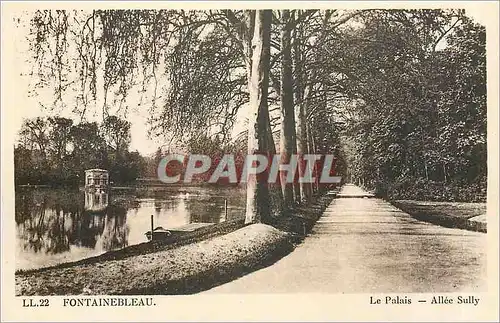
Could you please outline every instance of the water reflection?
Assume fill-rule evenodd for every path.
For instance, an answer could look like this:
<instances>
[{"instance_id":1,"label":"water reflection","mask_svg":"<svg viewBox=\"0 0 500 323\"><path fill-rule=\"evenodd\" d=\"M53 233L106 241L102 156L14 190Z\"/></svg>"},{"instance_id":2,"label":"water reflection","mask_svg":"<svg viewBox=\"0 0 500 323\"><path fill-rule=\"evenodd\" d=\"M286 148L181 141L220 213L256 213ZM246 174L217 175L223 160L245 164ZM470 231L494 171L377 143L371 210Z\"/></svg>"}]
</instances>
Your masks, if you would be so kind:
<instances>
[{"instance_id":1,"label":"water reflection","mask_svg":"<svg viewBox=\"0 0 500 323\"><path fill-rule=\"evenodd\" d=\"M126 210L124 207L118 206L111 206L108 210L106 218L106 222L104 226L104 230L101 241L103 250L111 250L123 248L128 245L128 237L130 229L127 223Z\"/></svg>"},{"instance_id":2,"label":"water reflection","mask_svg":"<svg viewBox=\"0 0 500 323\"><path fill-rule=\"evenodd\" d=\"M93 192L85 191L85 210L95 212L100 212L105 210L108 205L108 199L109 195L108 192L104 191Z\"/></svg>"},{"instance_id":3,"label":"water reflection","mask_svg":"<svg viewBox=\"0 0 500 323\"><path fill-rule=\"evenodd\" d=\"M208 223L213 222L214 215L218 216L218 222L220 222L220 218L224 215L224 210L221 206L221 204L211 200L210 197L202 197L198 199L186 199L186 208L191 216L191 222L200 223Z\"/></svg>"},{"instance_id":4,"label":"water reflection","mask_svg":"<svg viewBox=\"0 0 500 323\"><path fill-rule=\"evenodd\" d=\"M98 192L87 192L47 189L16 190L16 210L15 214L17 234L17 250L16 265L18 269L24 269L42 267L64 262L78 260L112 250L147 241L144 233L150 229L150 214L154 215L155 226L162 226L166 228L174 228L193 222L201 222L216 223L225 220L224 200L228 200L228 218L242 217L244 208L244 194L241 190L198 189L194 192L175 190L157 192L149 191L133 194Z\"/></svg>"}]
</instances>

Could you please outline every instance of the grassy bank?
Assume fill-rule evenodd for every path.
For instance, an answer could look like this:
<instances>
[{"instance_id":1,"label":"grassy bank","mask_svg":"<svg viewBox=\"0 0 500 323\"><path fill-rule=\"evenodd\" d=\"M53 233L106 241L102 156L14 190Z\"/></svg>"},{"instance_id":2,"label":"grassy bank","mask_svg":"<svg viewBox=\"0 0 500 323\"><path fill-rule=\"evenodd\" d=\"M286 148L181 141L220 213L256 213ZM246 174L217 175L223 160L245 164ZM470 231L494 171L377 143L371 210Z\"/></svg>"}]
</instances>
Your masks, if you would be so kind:
<instances>
[{"instance_id":1,"label":"grassy bank","mask_svg":"<svg viewBox=\"0 0 500 323\"><path fill-rule=\"evenodd\" d=\"M373 186L367 189L374 189L377 196L391 200L415 200L424 201L447 202L467 202L486 203L487 184L486 177L479 179L472 183L465 181L457 181L441 182L405 176L392 181L380 182Z\"/></svg>"},{"instance_id":2,"label":"grassy bank","mask_svg":"<svg viewBox=\"0 0 500 323\"><path fill-rule=\"evenodd\" d=\"M16 295L39 295L116 294L120 295L143 294L188 294L198 292L229 281L270 264L292 251L294 247L305 235L333 198L330 194L317 197L315 202L309 206L297 208L293 215L275 222L274 226L259 224L244 226L242 221L228 222L198 230L178 241L146 243L75 262L63 264L52 267L16 273Z\"/></svg>"},{"instance_id":3,"label":"grassy bank","mask_svg":"<svg viewBox=\"0 0 500 323\"><path fill-rule=\"evenodd\" d=\"M486 223L484 222L470 221L472 218L486 214L486 203L480 203L448 202L434 202L424 201L402 200L389 201L396 207L411 215L413 217L419 220L447 227L464 229L474 231L483 232L487 233Z\"/></svg>"},{"instance_id":4,"label":"grassy bank","mask_svg":"<svg viewBox=\"0 0 500 323\"><path fill-rule=\"evenodd\" d=\"M266 261L290 251L293 247L285 233L270 226L258 224L242 228L228 234L195 244L191 244L143 255L139 255L118 260L110 260L89 264L81 264L65 268L56 268L28 274L16 274L16 295L58 295L81 294L91 295L108 294L187 294L208 288L225 280L224 278L242 274Z\"/></svg>"},{"instance_id":5,"label":"grassy bank","mask_svg":"<svg viewBox=\"0 0 500 323\"><path fill-rule=\"evenodd\" d=\"M111 260L119 260L139 255L143 255L166 250L189 244L198 242L222 235L229 233L238 229L244 227L244 218L238 220L228 221L201 228L191 232L187 232L177 235L173 235L165 239L159 240L155 240L152 242L146 242L134 245L118 250L110 251L100 255L76 261L63 263L53 266L43 268L26 270L19 270L15 272L27 274L48 271L55 269L67 268L80 265L89 265Z\"/></svg>"}]
</instances>

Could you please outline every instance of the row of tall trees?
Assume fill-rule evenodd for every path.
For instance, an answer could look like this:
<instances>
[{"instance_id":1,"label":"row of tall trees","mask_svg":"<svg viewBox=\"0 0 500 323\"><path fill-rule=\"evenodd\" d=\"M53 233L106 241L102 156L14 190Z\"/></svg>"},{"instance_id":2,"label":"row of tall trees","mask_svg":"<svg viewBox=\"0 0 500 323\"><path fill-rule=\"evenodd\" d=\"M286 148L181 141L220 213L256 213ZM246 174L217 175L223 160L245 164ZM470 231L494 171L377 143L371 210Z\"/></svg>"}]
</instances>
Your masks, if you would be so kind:
<instances>
[{"instance_id":1,"label":"row of tall trees","mask_svg":"<svg viewBox=\"0 0 500 323\"><path fill-rule=\"evenodd\" d=\"M81 81L81 98L79 111L85 112L87 103L96 97L99 71L104 69L104 110L109 108L108 94L114 89L113 96L124 103L131 88L140 86L151 95L149 106L153 113L150 121L153 133L168 133L181 140L188 140L205 131L223 141L230 140L229 134L241 106L247 106L247 129L244 133L248 155L263 154L269 157L275 154L278 142L285 164L291 153L304 154L315 151L333 137L313 128L312 121L326 112L329 77L320 78L324 57L328 51L321 46L324 39L357 13L353 12L306 10L279 11L257 10L170 11L166 10L95 10L90 13L71 13L64 11L37 11L31 21L34 62L51 60L54 64L47 70L41 65L37 74L42 81L50 80L60 98L60 89L65 89L63 80L75 70L68 62L68 54L73 46L79 54L76 60L76 78ZM269 221L271 217L278 217L298 202L309 202L313 187L304 184L268 186L265 172L247 184L247 222ZM323 118L322 122L327 128L334 125L331 118ZM58 47L61 39L75 41ZM160 91L163 101L159 102Z\"/></svg>"},{"instance_id":2,"label":"row of tall trees","mask_svg":"<svg viewBox=\"0 0 500 323\"><path fill-rule=\"evenodd\" d=\"M15 174L16 184L29 184L74 185L83 184L84 169L101 168L109 169L111 179L117 183L125 183L135 180L144 169L144 161L138 152L129 152L130 136L130 123L115 116L109 116L100 124L93 122L81 122L75 125L72 119L60 117L39 118L25 120L19 134L19 141L14 150Z\"/></svg>"},{"instance_id":3,"label":"row of tall trees","mask_svg":"<svg viewBox=\"0 0 500 323\"><path fill-rule=\"evenodd\" d=\"M56 99L64 100L63 91L77 91L80 99L76 111L84 115L88 106L96 103L98 76L104 74L103 91L105 112L110 109L112 96L116 104L127 104L127 95L137 87L147 100L141 104L149 115L152 135L167 134L186 143L206 134L222 143L243 139L247 155L263 154L269 157L279 151L282 163L287 163L291 154L332 153L338 157L338 171L345 174L348 166L351 178L375 185L392 183L398 178L424 171L429 180L442 176L445 182L456 174L464 174L475 161L472 155L484 157L484 113L481 70L484 44L479 41L485 32L465 17L461 10L370 10L356 11L334 10L208 10L204 11L166 10L95 10L91 12L46 11L36 11L31 20L32 53L40 84L54 86ZM299 203L308 203L317 186L304 183L269 186L264 173L248 183L246 217L248 223L271 220L282 215ZM245 111L246 130L235 139L230 134L240 111ZM70 90L65 79L77 79L81 86ZM472 125L455 126L467 115ZM462 166L454 165L450 158L458 155Z\"/></svg>"},{"instance_id":4,"label":"row of tall trees","mask_svg":"<svg viewBox=\"0 0 500 323\"><path fill-rule=\"evenodd\" d=\"M327 109L328 95L332 95L335 85L330 76L322 74L329 62L325 59L327 52L320 44L328 37L334 37L337 28L359 13L350 12L309 10L258 11L257 10L206 12L192 21L210 22L212 26L208 36L185 38L174 46L176 54L170 66L173 71L191 69L191 75L202 85L172 81L171 93L195 93L205 100L207 96L218 98L224 108L220 110L214 105L197 105L196 109L203 109L204 114L196 115L197 110L186 112L191 120L199 120L206 127L207 118L221 123L222 141L227 137L223 126L233 122L237 110L246 105L247 129L244 133L248 155L263 154L270 159L278 152L281 157L281 163L289 164L291 154L326 153L338 150L338 135L334 115ZM265 171L247 185L247 222L266 221L273 217L278 217L292 208L298 203L309 203L313 190L312 185L301 183L285 183L286 172L281 173L281 183L269 186L266 180L268 175ZM193 105L176 96L174 102L167 100L169 108L181 106L182 110L164 110L163 119L176 118ZM203 73L207 70L217 70L216 87L225 84L225 90L206 93L205 86L213 81L212 75ZM195 133L201 124L190 125L182 122L181 134ZM215 51L229 55L223 60L226 64L207 59ZM178 62L178 56L193 58L187 62ZM299 176L304 176L304 165L300 162ZM184 73L175 74L175 79L183 78ZM232 113L223 113L228 105ZM178 123L170 123L169 127L178 127ZM209 117L213 112L218 113L214 119ZM189 24L189 30L198 28L196 22L192 28ZM230 93L230 100L225 96Z\"/></svg>"},{"instance_id":5,"label":"row of tall trees","mask_svg":"<svg viewBox=\"0 0 500 323\"><path fill-rule=\"evenodd\" d=\"M476 24L461 12L415 11L408 12L394 11L372 12L359 18L363 27L349 30L342 36L341 56L345 59L342 68L352 75L345 80L349 95L355 103L347 107L349 111L348 130L345 134L350 158L350 171L353 180L392 198L480 201L485 198L487 168L486 137L486 35L484 27Z\"/></svg>"}]
</instances>

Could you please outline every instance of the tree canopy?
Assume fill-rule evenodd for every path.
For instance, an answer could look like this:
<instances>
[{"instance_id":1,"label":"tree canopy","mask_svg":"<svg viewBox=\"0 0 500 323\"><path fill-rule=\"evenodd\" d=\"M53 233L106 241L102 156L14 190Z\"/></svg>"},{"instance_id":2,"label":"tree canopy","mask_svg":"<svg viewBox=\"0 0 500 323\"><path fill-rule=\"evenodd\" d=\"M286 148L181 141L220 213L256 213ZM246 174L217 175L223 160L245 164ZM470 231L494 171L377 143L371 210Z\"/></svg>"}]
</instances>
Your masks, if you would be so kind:
<instances>
[{"instance_id":1,"label":"tree canopy","mask_svg":"<svg viewBox=\"0 0 500 323\"><path fill-rule=\"evenodd\" d=\"M452 200L480 200L484 198L486 186L486 79L485 28L468 18L463 10L293 10L103 10L81 11L47 10L36 11L30 16L33 89L51 87L54 91L54 105L68 106L67 93L76 98L73 111L84 119L89 108L102 101L103 124L82 123L74 125L69 121L53 118L50 132L36 120L25 123L22 139L43 155L51 143L57 142L49 153L54 156L64 154L61 146L69 138L78 143L82 156L88 156L85 146L94 152L114 150L115 158L123 158L119 151L128 147L130 124L109 114L110 107L129 108L131 94L140 93L139 110L149 116L149 130L153 136L169 135L191 147L204 143L216 144L219 152L229 145L246 148L248 154L282 155L316 153L335 154L340 175L389 197ZM256 183L248 185L247 222L264 221L278 216L297 203L306 203L320 186L300 184L271 187L258 176ZM241 116L246 117L245 126L236 137L232 133ZM94 142L98 132L103 135L103 143ZM73 151L74 158L82 164L86 162Z\"/></svg>"}]
</instances>

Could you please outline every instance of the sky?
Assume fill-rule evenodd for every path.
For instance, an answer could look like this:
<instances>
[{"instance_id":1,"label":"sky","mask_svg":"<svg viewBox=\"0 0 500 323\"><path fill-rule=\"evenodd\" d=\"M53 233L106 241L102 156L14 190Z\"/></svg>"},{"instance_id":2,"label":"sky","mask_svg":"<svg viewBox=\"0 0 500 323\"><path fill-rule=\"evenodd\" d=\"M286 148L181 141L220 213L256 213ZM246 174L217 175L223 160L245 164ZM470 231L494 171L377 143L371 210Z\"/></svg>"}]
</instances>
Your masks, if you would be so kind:
<instances>
[{"instance_id":1,"label":"sky","mask_svg":"<svg viewBox=\"0 0 500 323\"><path fill-rule=\"evenodd\" d=\"M53 101L52 88L42 89L37 90L38 94L35 96L31 94L33 88L31 84L32 80L28 75L31 69L31 65L25 62L30 57L29 44L25 37L29 31L28 26L21 26L16 30L17 34L12 36L16 49L17 54L13 65L17 67L19 72L15 76L16 92L16 102L18 110L11 121L13 128L19 130L24 119L28 118L45 117L56 115L73 119L76 124L80 119L72 110L73 106L76 105L71 97L76 95L76 92L70 93L64 98L67 103L68 108L55 108L52 110L41 108L40 104L49 107L53 106ZM131 150L138 150L141 154L146 155L153 154L163 143L161 140L148 138L147 133L147 124L148 114L142 113L138 105L139 97L134 91L131 91L126 114L116 108L109 111L111 115L115 114L118 116L131 122ZM89 107L89 111L86 115L87 120L100 122L102 121L103 91L97 92L98 99L95 107ZM98 84L97 88L102 90L103 86Z\"/></svg>"},{"instance_id":2,"label":"sky","mask_svg":"<svg viewBox=\"0 0 500 323\"><path fill-rule=\"evenodd\" d=\"M29 30L27 25L16 29L16 34L12 35L12 39L15 44L17 55L15 59L14 66L20 70L16 79L11 81L15 82L17 109L12 121L13 129L19 130L25 118L34 118L40 116L44 117L56 114L64 117L73 118L77 116L71 113L72 108L60 109L56 109L53 111L48 111L40 108L40 102L47 106L51 106L52 98L51 93L52 89L40 90L38 96L29 96L31 79L27 75L30 71L30 65L26 63L29 53L29 44L25 38ZM128 103L129 106L127 114L117 113L117 115L131 122L131 150L136 150L145 155L153 154L159 146L163 146L167 141L160 138L148 138L147 131L148 128L147 121L149 114L143 112L145 107L138 107L139 96L131 93ZM87 117L89 121L102 121L102 93L98 93L99 98L96 109L91 109L95 113L90 113ZM233 135L243 129L243 122L246 111L245 106L238 114L238 118ZM471 16L474 20L480 23L486 24L480 10L476 10L472 9L467 11L467 15ZM117 109L110 111L111 115L118 111ZM68 102L68 107L72 104Z\"/></svg>"}]
</instances>

